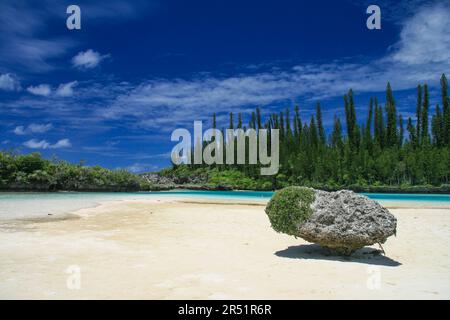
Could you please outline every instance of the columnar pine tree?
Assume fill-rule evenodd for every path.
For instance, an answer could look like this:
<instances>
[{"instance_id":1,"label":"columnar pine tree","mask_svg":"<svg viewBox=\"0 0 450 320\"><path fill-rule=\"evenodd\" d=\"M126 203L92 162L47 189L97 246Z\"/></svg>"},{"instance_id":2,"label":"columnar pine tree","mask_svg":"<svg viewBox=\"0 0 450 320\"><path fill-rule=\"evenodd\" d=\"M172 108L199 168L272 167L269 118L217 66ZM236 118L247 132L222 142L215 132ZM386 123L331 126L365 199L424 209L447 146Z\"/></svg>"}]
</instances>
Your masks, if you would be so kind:
<instances>
[{"instance_id":1,"label":"columnar pine tree","mask_svg":"<svg viewBox=\"0 0 450 320\"><path fill-rule=\"evenodd\" d=\"M437 146L442 146L444 143L445 138L444 135L444 120L442 115L440 109L439 105L436 105L436 109L435 113L432 118L432 142Z\"/></svg>"},{"instance_id":2,"label":"columnar pine tree","mask_svg":"<svg viewBox=\"0 0 450 320\"><path fill-rule=\"evenodd\" d=\"M417 145L419 145L423 142L421 140L422 134L422 127L421 123L422 119L422 86L419 84L417 88L417 97L416 116L416 133Z\"/></svg>"},{"instance_id":3,"label":"columnar pine tree","mask_svg":"<svg viewBox=\"0 0 450 320\"><path fill-rule=\"evenodd\" d=\"M398 144L397 131L397 116L395 102L390 84L388 82L386 92L386 110L387 116L386 139L386 143L389 148Z\"/></svg>"},{"instance_id":4,"label":"columnar pine tree","mask_svg":"<svg viewBox=\"0 0 450 320\"><path fill-rule=\"evenodd\" d=\"M429 126L428 128L429 121L428 117L430 116L428 115L429 109L429 98L428 87L426 83L423 88L424 90L423 103L422 107L421 126L421 139L422 143L429 143Z\"/></svg>"},{"instance_id":5,"label":"columnar pine tree","mask_svg":"<svg viewBox=\"0 0 450 320\"><path fill-rule=\"evenodd\" d=\"M448 83L445 74L443 74L440 81L441 85L442 106L443 116L444 129L443 130L443 143L447 145L448 146L450 146L450 109L449 105L448 88Z\"/></svg>"},{"instance_id":6,"label":"columnar pine tree","mask_svg":"<svg viewBox=\"0 0 450 320\"><path fill-rule=\"evenodd\" d=\"M372 142L371 129L372 124L373 108L374 101L373 98L370 98L370 100L368 114L365 129L364 136L364 140L365 148L370 151L371 151Z\"/></svg>"},{"instance_id":7,"label":"columnar pine tree","mask_svg":"<svg viewBox=\"0 0 450 320\"><path fill-rule=\"evenodd\" d=\"M317 123L319 135L319 140L321 145L325 145L326 141L325 132L324 125L323 127L322 115L321 111L320 102L318 102L316 107L316 111Z\"/></svg>"},{"instance_id":8,"label":"columnar pine tree","mask_svg":"<svg viewBox=\"0 0 450 320\"><path fill-rule=\"evenodd\" d=\"M400 148L403 144L404 140L404 134L403 119L401 114L400 114L398 120L399 126L399 130L398 137L399 137L398 144Z\"/></svg>"}]
</instances>

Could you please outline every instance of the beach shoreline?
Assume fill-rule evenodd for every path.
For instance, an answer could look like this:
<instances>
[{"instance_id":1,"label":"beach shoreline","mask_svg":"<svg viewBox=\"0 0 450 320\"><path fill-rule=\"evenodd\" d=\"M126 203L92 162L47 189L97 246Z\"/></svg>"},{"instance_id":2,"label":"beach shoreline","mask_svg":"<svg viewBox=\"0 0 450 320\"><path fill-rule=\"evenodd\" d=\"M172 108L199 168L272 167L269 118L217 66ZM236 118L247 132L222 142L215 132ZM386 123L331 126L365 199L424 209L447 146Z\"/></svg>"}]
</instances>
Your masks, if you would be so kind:
<instances>
[{"instance_id":1,"label":"beach shoreline","mask_svg":"<svg viewBox=\"0 0 450 320\"><path fill-rule=\"evenodd\" d=\"M0 225L0 254L3 258L0 262L0 298L5 299L446 299L450 298L449 252L447 246L450 240L450 217L448 208L389 208L398 220L398 237L390 237L383 246L387 256L374 253L378 246L362 249L350 258L330 256L318 246L273 231L264 212L266 200L223 199L171 196L127 199L100 202L99 206L81 209L65 215L3 221ZM79 289L68 288L72 273L74 266L79 268L81 280Z\"/></svg>"}]
</instances>

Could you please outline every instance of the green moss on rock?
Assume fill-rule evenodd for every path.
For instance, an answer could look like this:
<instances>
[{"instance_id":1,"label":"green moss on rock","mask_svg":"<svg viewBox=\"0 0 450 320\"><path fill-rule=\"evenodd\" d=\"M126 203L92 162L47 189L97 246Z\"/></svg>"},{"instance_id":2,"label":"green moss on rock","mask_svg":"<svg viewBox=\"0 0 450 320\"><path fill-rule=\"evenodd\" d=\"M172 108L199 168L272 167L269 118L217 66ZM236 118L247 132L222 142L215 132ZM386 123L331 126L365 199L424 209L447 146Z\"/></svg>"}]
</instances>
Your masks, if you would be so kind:
<instances>
[{"instance_id":1,"label":"green moss on rock","mask_svg":"<svg viewBox=\"0 0 450 320\"><path fill-rule=\"evenodd\" d=\"M269 218L273 229L278 232L287 234L289 235L298 236L298 225L306 221L313 213L313 211L310 207L315 198L315 194L314 190L304 187L292 186L276 191L266 207L265 211Z\"/></svg>"}]
</instances>

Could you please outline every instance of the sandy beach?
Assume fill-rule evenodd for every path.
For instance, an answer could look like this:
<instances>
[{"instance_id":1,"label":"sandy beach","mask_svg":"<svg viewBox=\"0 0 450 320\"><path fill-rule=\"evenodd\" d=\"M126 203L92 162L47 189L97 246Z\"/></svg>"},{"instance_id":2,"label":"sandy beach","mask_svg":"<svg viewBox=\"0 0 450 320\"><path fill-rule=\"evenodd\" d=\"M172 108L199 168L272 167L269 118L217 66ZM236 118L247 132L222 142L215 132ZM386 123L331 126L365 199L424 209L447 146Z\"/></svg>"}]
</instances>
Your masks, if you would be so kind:
<instances>
[{"instance_id":1,"label":"sandy beach","mask_svg":"<svg viewBox=\"0 0 450 320\"><path fill-rule=\"evenodd\" d=\"M393 206L390 210L398 218L398 233L384 244L385 256L372 253L377 247L362 249L350 258L329 256L318 246L273 231L264 212L265 201L199 199L176 197L106 201L94 208L78 210L70 214L28 219L0 221L0 299L237 299L450 299L450 208L438 208ZM75 274L79 288L71 286Z\"/></svg>"}]
</instances>

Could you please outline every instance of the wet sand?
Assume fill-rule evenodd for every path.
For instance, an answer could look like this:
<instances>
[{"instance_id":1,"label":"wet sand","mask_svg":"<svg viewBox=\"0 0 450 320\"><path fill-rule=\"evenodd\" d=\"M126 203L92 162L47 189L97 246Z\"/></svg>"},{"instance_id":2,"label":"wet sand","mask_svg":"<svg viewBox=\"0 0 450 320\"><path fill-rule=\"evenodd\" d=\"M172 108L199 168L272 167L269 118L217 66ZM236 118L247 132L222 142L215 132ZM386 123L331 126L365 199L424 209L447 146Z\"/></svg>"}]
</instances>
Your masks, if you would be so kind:
<instances>
[{"instance_id":1,"label":"wet sand","mask_svg":"<svg viewBox=\"0 0 450 320\"><path fill-rule=\"evenodd\" d=\"M392 237L384 244L385 256L372 253L377 246L360 250L350 258L330 256L319 247L299 239L274 232L264 212L265 201L195 199L178 197L165 197L161 199L139 199L105 202L95 208L83 209L70 214L18 220L0 221L0 298L5 299L249 299L450 299L450 208L429 208L425 205L413 209L393 205L391 211L398 219L397 237Z\"/></svg>"}]
</instances>

